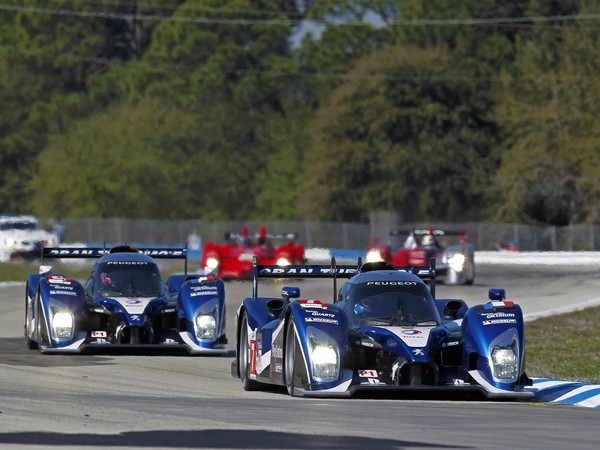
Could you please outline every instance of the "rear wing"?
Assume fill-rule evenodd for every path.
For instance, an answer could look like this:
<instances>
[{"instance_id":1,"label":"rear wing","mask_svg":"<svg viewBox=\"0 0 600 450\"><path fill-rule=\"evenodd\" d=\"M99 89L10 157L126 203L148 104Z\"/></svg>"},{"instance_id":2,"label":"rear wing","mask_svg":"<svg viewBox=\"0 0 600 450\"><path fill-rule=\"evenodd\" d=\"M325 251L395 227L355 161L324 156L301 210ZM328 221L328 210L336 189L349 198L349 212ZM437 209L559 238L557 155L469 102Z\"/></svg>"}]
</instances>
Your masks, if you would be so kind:
<instances>
[{"instance_id":1,"label":"rear wing","mask_svg":"<svg viewBox=\"0 0 600 450\"><path fill-rule=\"evenodd\" d=\"M395 229L390 231L390 236L399 236L413 234L419 236L429 235L438 236L467 236L467 231L464 229L453 230L431 229Z\"/></svg>"},{"instance_id":2,"label":"rear wing","mask_svg":"<svg viewBox=\"0 0 600 450\"><path fill-rule=\"evenodd\" d=\"M46 247L42 248L41 263L42 266L44 262L44 258L84 259L99 258L110 253L128 253L126 252L140 253L151 257L155 259L185 259L185 272L187 275L187 246L182 248L152 248L154 247L143 248L126 245L108 248L104 247Z\"/></svg>"},{"instance_id":3,"label":"rear wing","mask_svg":"<svg viewBox=\"0 0 600 450\"><path fill-rule=\"evenodd\" d=\"M292 265L288 266L266 265L258 265L258 259L255 255L253 258L253 278L252 285L254 298L258 297L258 278L329 278L333 279L333 298L335 299L337 292L337 278L342 277L349 278L363 271L368 270L369 262L363 266L361 258L358 259L357 265L337 265L334 257L332 257L330 265ZM387 266L380 268L409 272L428 282L431 294L435 299L435 258L431 258L429 267L396 267L386 263L383 263ZM375 267L370 270L378 270Z\"/></svg>"},{"instance_id":4,"label":"rear wing","mask_svg":"<svg viewBox=\"0 0 600 450\"><path fill-rule=\"evenodd\" d=\"M298 238L298 233L267 233L265 237L272 240L286 240L293 241ZM225 232L225 240L237 240L243 237L242 233L237 233ZM251 236L247 236L250 237L257 239L260 234L256 233Z\"/></svg>"}]
</instances>

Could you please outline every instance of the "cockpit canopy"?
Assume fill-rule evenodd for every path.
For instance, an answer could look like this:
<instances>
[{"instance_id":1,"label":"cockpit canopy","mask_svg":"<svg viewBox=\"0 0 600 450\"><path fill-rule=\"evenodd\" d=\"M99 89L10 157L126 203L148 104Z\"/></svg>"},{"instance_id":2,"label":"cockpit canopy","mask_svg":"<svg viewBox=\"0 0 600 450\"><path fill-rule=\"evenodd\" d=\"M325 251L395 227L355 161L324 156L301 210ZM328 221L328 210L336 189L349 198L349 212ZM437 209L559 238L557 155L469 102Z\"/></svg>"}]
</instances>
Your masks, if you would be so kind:
<instances>
[{"instance_id":1,"label":"cockpit canopy","mask_svg":"<svg viewBox=\"0 0 600 450\"><path fill-rule=\"evenodd\" d=\"M139 261L106 261L108 262L99 263L94 272L94 292L96 296L113 297L157 297L163 294L163 283L161 279L160 273L157 265L149 262Z\"/></svg>"},{"instance_id":2,"label":"cockpit canopy","mask_svg":"<svg viewBox=\"0 0 600 450\"><path fill-rule=\"evenodd\" d=\"M430 292L423 283L367 282L354 285L348 292L343 307L350 322L356 325L377 326L435 326L441 324L441 319Z\"/></svg>"}]
</instances>

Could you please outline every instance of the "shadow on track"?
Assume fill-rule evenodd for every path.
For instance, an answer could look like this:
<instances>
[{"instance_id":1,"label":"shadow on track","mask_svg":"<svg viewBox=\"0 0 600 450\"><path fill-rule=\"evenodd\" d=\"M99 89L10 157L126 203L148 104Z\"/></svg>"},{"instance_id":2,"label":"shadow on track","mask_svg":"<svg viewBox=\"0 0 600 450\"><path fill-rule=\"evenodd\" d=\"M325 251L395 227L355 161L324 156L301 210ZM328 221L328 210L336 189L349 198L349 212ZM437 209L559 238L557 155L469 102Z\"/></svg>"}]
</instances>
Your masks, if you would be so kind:
<instances>
[{"instance_id":1,"label":"shadow on track","mask_svg":"<svg viewBox=\"0 0 600 450\"><path fill-rule=\"evenodd\" d=\"M83 447L94 446L122 448L131 447L157 448L230 449L336 449L384 449L409 447L414 448L466 448L435 443L355 436L308 435L260 430L222 429L224 430L208 430L187 431L163 430L126 432L118 435L74 434L43 432L21 433L0 433L0 444L19 445L38 445L62 447L67 446Z\"/></svg>"}]
</instances>

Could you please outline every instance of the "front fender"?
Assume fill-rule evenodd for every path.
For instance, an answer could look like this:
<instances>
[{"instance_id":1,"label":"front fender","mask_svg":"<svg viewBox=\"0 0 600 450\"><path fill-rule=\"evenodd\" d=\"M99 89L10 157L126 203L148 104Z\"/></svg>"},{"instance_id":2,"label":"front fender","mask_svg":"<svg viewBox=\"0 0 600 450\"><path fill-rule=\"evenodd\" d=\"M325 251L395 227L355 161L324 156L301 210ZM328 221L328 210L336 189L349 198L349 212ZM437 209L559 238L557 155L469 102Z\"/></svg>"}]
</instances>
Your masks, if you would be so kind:
<instances>
[{"instance_id":1,"label":"front fender","mask_svg":"<svg viewBox=\"0 0 600 450\"><path fill-rule=\"evenodd\" d=\"M226 319L225 297L224 282L219 279L214 279L208 280L201 278L195 278L184 282L181 286L178 295L178 320L180 331L188 334L198 346L205 346L223 339L225 335ZM200 338L197 332L196 319L198 315L205 315L214 317L216 330L213 338Z\"/></svg>"},{"instance_id":2,"label":"front fender","mask_svg":"<svg viewBox=\"0 0 600 450\"><path fill-rule=\"evenodd\" d=\"M341 310L334 305L308 300L300 300L290 304L290 320L293 320L305 365L307 374L308 383L311 389L318 387L326 388L336 385L341 381L343 374L342 362L348 343L348 325L345 316ZM319 359L324 355L332 355L330 348L336 355L336 366L335 375L324 376L324 372L319 372L320 363ZM320 352L325 348L325 353Z\"/></svg>"},{"instance_id":3,"label":"front fender","mask_svg":"<svg viewBox=\"0 0 600 450\"><path fill-rule=\"evenodd\" d=\"M51 347L65 347L70 345L75 341L81 339L81 333L85 331L84 320L84 290L82 285L78 281L69 279L59 275L50 275L39 278L37 287L40 301L39 320L44 322L48 340L47 344ZM72 332L68 337L64 336L59 336L53 325L53 322L59 313L67 313L71 315L72 319ZM28 295L33 292L33 287L30 283L28 287L29 291ZM30 277L29 282L33 282L35 277ZM31 298L35 301L35 292Z\"/></svg>"},{"instance_id":4,"label":"front fender","mask_svg":"<svg viewBox=\"0 0 600 450\"><path fill-rule=\"evenodd\" d=\"M497 388L512 390L518 386L524 374L524 356L525 344L523 314L520 306L511 302L490 302L484 305L478 305L469 309L462 322L462 328L464 339L463 355L465 366L472 370L476 371L491 385ZM516 356L516 367L514 379L509 380L499 379L492 368L491 355L494 348L509 348L513 350ZM503 306L508 303L511 306Z\"/></svg>"}]
</instances>

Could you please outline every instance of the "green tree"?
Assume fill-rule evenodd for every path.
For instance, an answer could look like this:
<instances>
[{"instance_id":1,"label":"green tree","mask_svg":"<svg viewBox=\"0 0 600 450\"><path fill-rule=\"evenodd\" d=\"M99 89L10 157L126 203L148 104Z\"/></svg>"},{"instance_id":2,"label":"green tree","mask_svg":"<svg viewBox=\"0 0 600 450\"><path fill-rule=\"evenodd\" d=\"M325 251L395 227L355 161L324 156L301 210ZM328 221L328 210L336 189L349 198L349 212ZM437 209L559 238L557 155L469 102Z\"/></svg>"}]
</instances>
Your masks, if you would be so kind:
<instances>
[{"instance_id":1,"label":"green tree","mask_svg":"<svg viewBox=\"0 0 600 450\"><path fill-rule=\"evenodd\" d=\"M178 218L186 214L186 207L193 199L186 191L182 193L180 180L190 179L196 172L190 162L189 155L192 151L189 131L195 124L194 118L178 110L148 101L112 109L79 122L78 126L51 138L50 143L41 153L38 159L38 176L29 181L29 186L34 193L33 202L34 212L42 216L84 217L93 216L109 217L158 218Z\"/></svg>"},{"instance_id":2,"label":"green tree","mask_svg":"<svg viewBox=\"0 0 600 450\"><path fill-rule=\"evenodd\" d=\"M563 225L597 221L600 217L600 143L600 83L597 76L600 66L600 33L593 27L570 25L555 27L551 35L542 30L537 41L523 42L520 47L515 69L507 75L498 92L497 120L505 131L504 150L501 167L497 179L497 190L500 200L497 210L497 220L505 220ZM598 1L589 3L590 9L583 9L581 13L599 11Z\"/></svg>"},{"instance_id":3,"label":"green tree","mask_svg":"<svg viewBox=\"0 0 600 450\"><path fill-rule=\"evenodd\" d=\"M478 208L482 203L487 177L497 164L492 150L497 140L495 125L486 117L491 103L473 90L473 85L461 81L461 70L445 47L422 49L404 46L377 52L363 59L348 76L348 81L335 91L331 104L320 110L314 125L315 130L308 156L305 213L313 218L337 220L367 221L370 211L381 209L396 210L402 221L478 219Z\"/></svg>"},{"instance_id":4,"label":"green tree","mask_svg":"<svg viewBox=\"0 0 600 450\"><path fill-rule=\"evenodd\" d=\"M111 59L128 60L139 56L148 42L149 33L139 21L127 20L122 14L148 13L161 5L177 5L174 0L144 2L143 10L140 2L104 0L97 2L74 2L66 0L56 0L50 3L39 0L21 0L12 2L14 9L3 9L0 14L4 25L0 34L0 66L4 75L0 83L0 93L5 101L0 106L1 125L0 134L0 209L25 212L29 207L30 192L26 188L27 180L35 176L30 164L46 144L48 135L64 132L73 124L74 119L91 114L104 106L92 103L84 96L89 78L94 75L105 72Z\"/></svg>"}]
</instances>

